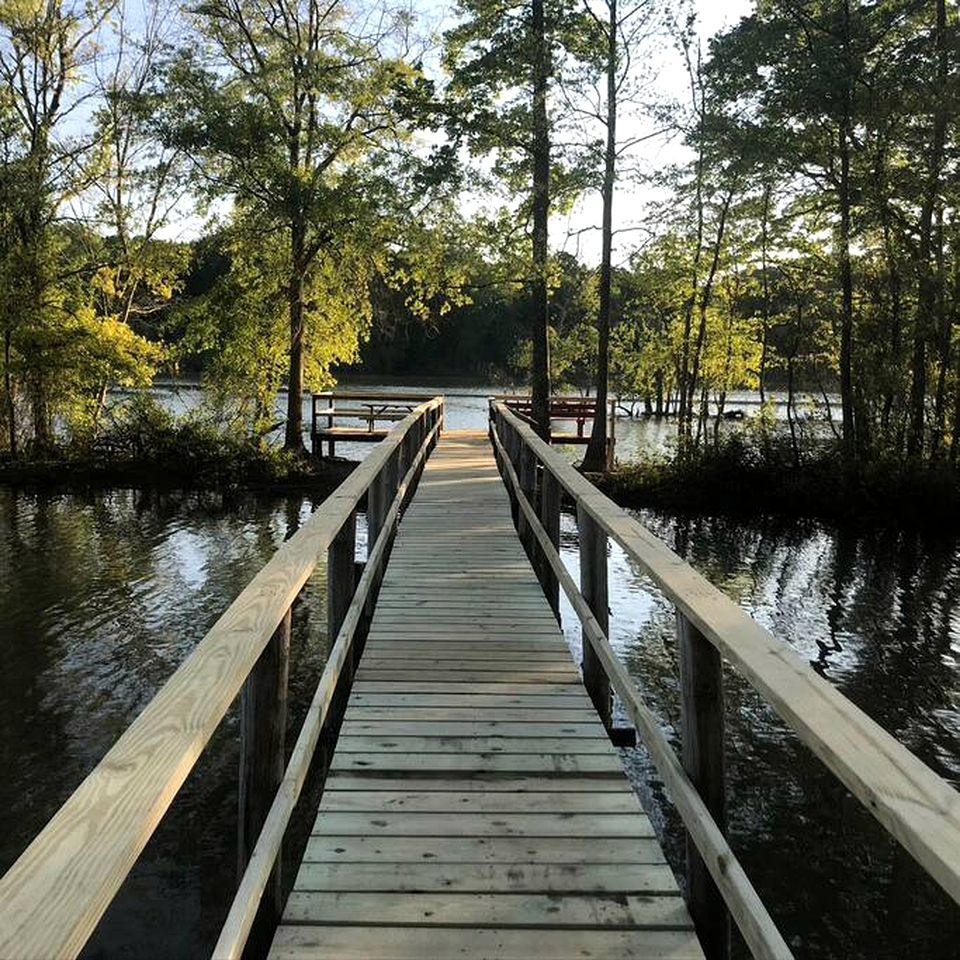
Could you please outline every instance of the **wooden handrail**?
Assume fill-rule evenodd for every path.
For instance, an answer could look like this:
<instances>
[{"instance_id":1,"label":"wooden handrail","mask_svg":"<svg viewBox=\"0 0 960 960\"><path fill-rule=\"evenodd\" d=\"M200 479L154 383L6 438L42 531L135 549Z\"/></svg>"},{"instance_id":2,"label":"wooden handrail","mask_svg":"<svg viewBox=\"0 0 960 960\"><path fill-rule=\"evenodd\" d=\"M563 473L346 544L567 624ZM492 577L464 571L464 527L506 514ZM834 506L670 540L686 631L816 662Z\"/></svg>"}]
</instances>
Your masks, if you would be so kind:
<instances>
[{"instance_id":1,"label":"wooden handrail","mask_svg":"<svg viewBox=\"0 0 960 960\"><path fill-rule=\"evenodd\" d=\"M400 484L368 558L363 572L319 682L285 771L282 784L276 795L250 859L212 955L215 960L237 960L241 957L257 913L258 907L278 856L288 824L303 787L343 669L350 662L355 635L399 522L401 506L439 431L438 421L424 438L414 459Z\"/></svg>"},{"instance_id":2,"label":"wooden handrail","mask_svg":"<svg viewBox=\"0 0 960 960\"><path fill-rule=\"evenodd\" d=\"M656 719L641 698L628 672L615 653L588 603L576 585L523 490L522 485L498 434L495 430L491 436L507 481L542 552L575 610L591 646L637 728L680 813L754 957L770 960L790 960L793 956L729 845L680 763Z\"/></svg>"},{"instance_id":3,"label":"wooden handrail","mask_svg":"<svg viewBox=\"0 0 960 960\"><path fill-rule=\"evenodd\" d=\"M442 416L442 397L420 405L390 432L290 540L286 541L241 593L0 881L0 957L46 959L76 957L90 936L279 625L323 554L404 439L429 415Z\"/></svg>"},{"instance_id":4,"label":"wooden handrail","mask_svg":"<svg viewBox=\"0 0 960 960\"><path fill-rule=\"evenodd\" d=\"M435 399L430 394L375 393L331 392L321 392L312 394L314 398L329 400L378 401L418 405ZM318 408L318 412L323 413L325 408Z\"/></svg>"},{"instance_id":5,"label":"wooden handrail","mask_svg":"<svg viewBox=\"0 0 960 960\"><path fill-rule=\"evenodd\" d=\"M642 526L599 491L542 440L501 402L490 405L495 428L505 425L578 504L645 571L688 622L734 666L829 769L954 900L960 903L960 794L815 671L794 650L776 638Z\"/></svg>"}]
</instances>

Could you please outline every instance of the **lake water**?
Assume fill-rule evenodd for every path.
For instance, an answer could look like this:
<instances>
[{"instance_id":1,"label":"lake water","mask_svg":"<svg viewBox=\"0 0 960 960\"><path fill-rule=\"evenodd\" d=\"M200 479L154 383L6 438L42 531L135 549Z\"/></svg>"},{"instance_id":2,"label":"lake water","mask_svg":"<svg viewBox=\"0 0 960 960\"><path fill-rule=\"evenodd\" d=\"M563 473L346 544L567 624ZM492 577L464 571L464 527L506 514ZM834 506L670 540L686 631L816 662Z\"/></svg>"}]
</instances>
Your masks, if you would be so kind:
<instances>
[{"instance_id":1,"label":"lake water","mask_svg":"<svg viewBox=\"0 0 960 960\"><path fill-rule=\"evenodd\" d=\"M317 505L307 497L218 496L117 490L83 495L0 491L0 708L6 721L0 731L0 873L7 868L269 556ZM793 521L686 518L643 512L640 519L953 785L960 783L960 547L955 541L888 532L852 533ZM960 912L736 676L727 679L730 842L799 958L957 958ZM231 713L190 778L85 953L91 957L208 957L235 885L237 726ZM610 555L611 638L676 746L679 709L673 610L615 546ZM322 563L295 609L292 649L292 726L297 728L326 657ZM650 811L675 869L682 870L682 831L656 774L640 749L623 752L632 780ZM451 428L484 426L488 391L477 389L449 399L447 423ZM667 442L671 428L640 421L617 428L640 444ZM576 524L563 518L564 557L572 569L576 562ZM575 653L580 640L569 610L564 622Z\"/></svg>"}]
</instances>

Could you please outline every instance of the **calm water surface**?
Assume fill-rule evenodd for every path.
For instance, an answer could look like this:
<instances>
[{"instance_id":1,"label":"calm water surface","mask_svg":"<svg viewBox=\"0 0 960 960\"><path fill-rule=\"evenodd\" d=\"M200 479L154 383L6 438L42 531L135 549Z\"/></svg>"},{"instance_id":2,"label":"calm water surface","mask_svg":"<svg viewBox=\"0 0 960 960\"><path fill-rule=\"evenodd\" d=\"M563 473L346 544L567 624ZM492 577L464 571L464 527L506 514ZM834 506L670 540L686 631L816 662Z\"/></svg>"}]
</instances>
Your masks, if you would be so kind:
<instances>
[{"instance_id":1,"label":"calm water surface","mask_svg":"<svg viewBox=\"0 0 960 960\"><path fill-rule=\"evenodd\" d=\"M0 491L0 713L6 720L0 731L0 873L8 867L281 542L298 527L316 506L308 497L220 497L131 491L54 495ZM675 517L645 512L639 518L952 784L960 784L960 543L895 533L845 533L812 524ZM733 846L799 958L958 958L960 912L862 810L747 686L730 674L727 684L730 830ZM231 713L196 768L87 949L88 957L207 957L235 887L237 726ZM611 548L611 637L674 744L678 745L678 686L672 609L618 548ZM326 657L322 565L295 609L292 655L292 725L297 728ZM679 821L642 749L624 752L634 785L651 811L675 869L682 870L683 846ZM472 427L484 424L487 389L450 399L449 427ZM576 567L576 526L567 516L563 530L565 560ZM569 609L564 622L575 653L580 639Z\"/></svg>"}]
</instances>

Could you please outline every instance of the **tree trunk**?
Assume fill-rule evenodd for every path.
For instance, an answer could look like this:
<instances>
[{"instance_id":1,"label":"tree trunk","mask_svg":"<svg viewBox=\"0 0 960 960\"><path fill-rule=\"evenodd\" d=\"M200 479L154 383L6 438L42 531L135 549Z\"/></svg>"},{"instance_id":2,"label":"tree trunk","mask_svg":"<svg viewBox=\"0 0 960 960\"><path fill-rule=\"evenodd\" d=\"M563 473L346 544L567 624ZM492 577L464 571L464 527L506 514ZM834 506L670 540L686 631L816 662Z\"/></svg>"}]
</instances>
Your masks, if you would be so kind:
<instances>
[{"instance_id":1,"label":"tree trunk","mask_svg":"<svg viewBox=\"0 0 960 960\"><path fill-rule=\"evenodd\" d=\"M850 156L849 137L846 118L840 129L841 170L839 192L840 218L839 245L841 298L840 379L842 430L842 446L845 458L850 461L856 457L856 448L852 364L853 340L853 287L850 245L851 225Z\"/></svg>"},{"instance_id":2,"label":"tree trunk","mask_svg":"<svg viewBox=\"0 0 960 960\"><path fill-rule=\"evenodd\" d=\"M4 335L4 377L5 403L7 410L8 441L10 456L15 459L18 454L18 448L16 422L16 411L14 389L11 368L12 340L12 333L8 328Z\"/></svg>"},{"instance_id":3,"label":"tree trunk","mask_svg":"<svg viewBox=\"0 0 960 960\"><path fill-rule=\"evenodd\" d=\"M549 72L549 53L546 35L544 0L532 0L533 94L532 114L533 128L532 156L533 166L533 267L534 273L532 315L532 416L543 439L550 441L550 370L548 328L548 291L547 286L550 153L550 140L547 107L547 91Z\"/></svg>"},{"instance_id":4,"label":"tree trunk","mask_svg":"<svg viewBox=\"0 0 960 960\"><path fill-rule=\"evenodd\" d=\"M913 457L921 456L924 448L925 408L927 388L926 347L933 316L936 308L937 285L931 258L933 246L934 214L940 186L947 126L947 114L945 98L947 75L947 57L945 41L946 21L945 0L937 0L936 48L937 60L937 99L933 118L927 176L921 208L918 241L918 282L917 311L914 329L914 342L910 404L910 418L907 441L907 455Z\"/></svg>"},{"instance_id":5,"label":"tree trunk","mask_svg":"<svg viewBox=\"0 0 960 960\"><path fill-rule=\"evenodd\" d=\"M596 378L596 399L591 436L582 465L583 469L598 472L604 469L606 464L607 426L607 384L609 373L609 335L611 319L612 281L612 211L616 172L617 68L617 0L607 0L608 7L606 127L605 163L602 190L602 255L600 271L598 330L598 352Z\"/></svg>"},{"instance_id":6,"label":"tree trunk","mask_svg":"<svg viewBox=\"0 0 960 960\"><path fill-rule=\"evenodd\" d=\"M295 222L291 229L292 270L288 291L288 301L290 328L287 416L286 421L284 449L305 453L303 438L303 372L304 308L303 301L305 242L305 233L301 224Z\"/></svg>"},{"instance_id":7,"label":"tree trunk","mask_svg":"<svg viewBox=\"0 0 960 960\"><path fill-rule=\"evenodd\" d=\"M762 312L762 338L758 377L759 394L761 406L766 403L765 388L765 377L769 348L770 314L768 264L768 238L769 212L771 197L771 187L769 181L764 185L761 242Z\"/></svg>"}]
</instances>

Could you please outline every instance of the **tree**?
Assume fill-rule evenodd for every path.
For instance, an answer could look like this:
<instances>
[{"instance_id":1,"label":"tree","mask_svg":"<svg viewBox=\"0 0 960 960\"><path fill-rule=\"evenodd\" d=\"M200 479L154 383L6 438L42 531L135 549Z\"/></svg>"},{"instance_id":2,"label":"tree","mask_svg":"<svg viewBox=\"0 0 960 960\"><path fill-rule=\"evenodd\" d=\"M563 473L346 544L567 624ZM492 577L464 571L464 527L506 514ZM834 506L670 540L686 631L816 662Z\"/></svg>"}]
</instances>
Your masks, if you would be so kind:
<instances>
[{"instance_id":1,"label":"tree","mask_svg":"<svg viewBox=\"0 0 960 960\"><path fill-rule=\"evenodd\" d=\"M633 79L632 67L640 46L652 36L657 27L658 4L653 0L629 5L621 12L617 0L603 0L599 15L590 0L584 0L585 10L593 22L598 42L604 87L603 108L594 112L604 131L603 168L601 187L602 207L601 242L601 261L599 273L599 305L597 319L597 335L596 400L590 437L581 468L596 473L606 466L608 381L609 377L609 347L612 312L613 209L618 160L623 152L640 141L635 138L624 143L618 142L617 125L620 105L635 93L628 86Z\"/></svg>"},{"instance_id":2,"label":"tree","mask_svg":"<svg viewBox=\"0 0 960 960\"><path fill-rule=\"evenodd\" d=\"M309 339L309 315L318 308L311 297L326 272L337 269L338 250L362 246L376 225L381 204L395 195L393 158L406 133L402 117L404 91L416 80L416 72L403 58L409 18L380 7L352 10L340 0L319 4L309 0L208 0L196 8L193 22L208 44L209 56L204 60L191 50L184 51L173 73L175 90L170 109L182 114L169 124L168 136L195 156L199 173L212 196L230 196L243 223L242 235L262 237L277 252L274 236L283 235L284 255L274 263L282 270L289 329L285 447L302 451L303 387L310 370L310 349L326 347ZM356 352L355 336L339 360L350 360Z\"/></svg>"},{"instance_id":3,"label":"tree","mask_svg":"<svg viewBox=\"0 0 960 960\"><path fill-rule=\"evenodd\" d=\"M451 76L449 129L454 139L466 138L476 153L495 153L494 170L511 188L527 194L520 212L531 217L531 274L532 414L542 436L549 436L550 365L548 332L549 320L549 216L559 197L561 204L582 187L581 158L569 156L563 165L554 150L560 127L556 112L551 111L551 91L568 61L587 55L582 17L573 0L515 0L494 4L481 0L459 0L455 10L463 20L446 34L444 63Z\"/></svg>"}]
</instances>

